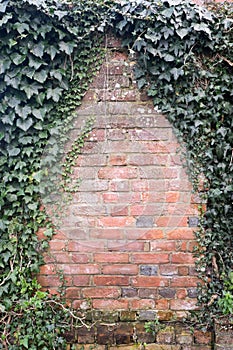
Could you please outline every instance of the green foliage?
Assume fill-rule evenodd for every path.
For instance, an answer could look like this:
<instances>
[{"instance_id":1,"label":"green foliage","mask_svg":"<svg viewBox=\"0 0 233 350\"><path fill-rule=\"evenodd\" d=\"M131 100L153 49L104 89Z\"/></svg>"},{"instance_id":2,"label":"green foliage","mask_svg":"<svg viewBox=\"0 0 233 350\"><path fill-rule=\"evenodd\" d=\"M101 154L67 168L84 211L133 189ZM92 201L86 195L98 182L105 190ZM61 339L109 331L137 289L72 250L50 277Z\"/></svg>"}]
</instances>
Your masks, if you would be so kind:
<instances>
[{"instance_id":1,"label":"green foliage","mask_svg":"<svg viewBox=\"0 0 233 350\"><path fill-rule=\"evenodd\" d=\"M230 271L228 275L229 276L223 276L223 282L224 288L223 292L222 297L218 299L218 305L222 311L223 314L226 315L233 314L233 271Z\"/></svg>"},{"instance_id":2,"label":"green foliage","mask_svg":"<svg viewBox=\"0 0 233 350\"><path fill-rule=\"evenodd\" d=\"M153 334L154 336L161 330L165 327L159 320L156 316L154 321L152 321L146 322L144 326L146 332L149 333Z\"/></svg>"},{"instance_id":3,"label":"green foliage","mask_svg":"<svg viewBox=\"0 0 233 350\"><path fill-rule=\"evenodd\" d=\"M102 55L100 47L104 32L111 31L122 38L123 45L129 49L129 53L137 58L135 73L139 88L146 89L156 105L172 122L182 142L186 144L186 156L191 175L198 187L198 175L205 174L205 188L201 189L203 196L207 201L207 206L197 238L200 245L198 269L206 282L200 291L199 301L204 307L203 316L209 325L218 314L232 312L232 291L222 276L231 276L233 256L232 241L233 219L232 215L233 123L232 93L233 89L232 60L232 11L229 6L219 8L211 7L211 11L180 0L122 0L118 1L100 0L95 2L88 0L59 1L51 0L0 0L0 169L2 180L0 184L1 231L0 250L0 328L2 349L62 349L65 345L63 334L69 327L70 321L75 315L65 308L63 303L41 291L34 278L42 262L42 251L48 247L48 239L38 242L36 234L39 228L47 226L47 237L51 236L53 226L41 208L40 198L53 191L59 170L66 184L69 179L73 160L77 155L90 127L87 122L88 127L73 146L62 169L56 169L56 164L61 158L73 115L99 66ZM47 171L53 168L54 174Z\"/></svg>"}]
</instances>

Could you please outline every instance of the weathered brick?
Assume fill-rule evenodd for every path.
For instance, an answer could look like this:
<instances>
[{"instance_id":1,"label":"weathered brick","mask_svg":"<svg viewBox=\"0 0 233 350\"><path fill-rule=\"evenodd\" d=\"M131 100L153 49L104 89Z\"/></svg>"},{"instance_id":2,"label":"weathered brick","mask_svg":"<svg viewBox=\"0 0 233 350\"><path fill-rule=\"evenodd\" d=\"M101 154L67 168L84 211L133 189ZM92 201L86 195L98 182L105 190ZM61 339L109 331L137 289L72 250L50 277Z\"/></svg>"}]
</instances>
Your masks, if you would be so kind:
<instances>
[{"instance_id":1,"label":"weathered brick","mask_svg":"<svg viewBox=\"0 0 233 350\"><path fill-rule=\"evenodd\" d=\"M192 254L190 253L184 253L181 252L177 253L173 253L171 256L171 262L173 263L182 264L186 263L187 264L194 264L195 262L195 260Z\"/></svg>"},{"instance_id":2,"label":"weathered brick","mask_svg":"<svg viewBox=\"0 0 233 350\"><path fill-rule=\"evenodd\" d=\"M138 267L137 265L129 264L125 265L121 264L111 265L113 264L109 265L103 266L102 271L103 274L108 275L134 275L138 273Z\"/></svg>"},{"instance_id":3,"label":"weathered brick","mask_svg":"<svg viewBox=\"0 0 233 350\"><path fill-rule=\"evenodd\" d=\"M166 327L160 330L159 331L156 336L156 341L161 344L175 344L175 328L171 326L166 326Z\"/></svg>"},{"instance_id":4,"label":"weathered brick","mask_svg":"<svg viewBox=\"0 0 233 350\"><path fill-rule=\"evenodd\" d=\"M76 264L72 264L70 265L61 265L61 267L62 271L66 274L76 275L76 274L80 275L84 274L96 274L100 273L100 269L99 265L95 264L81 264L83 265Z\"/></svg>"},{"instance_id":5,"label":"weathered brick","mask_svg":"<svg viewBox=\"0 0 233 350\"><path fill-rule=\"evenodd\" d=\"M206 332L198 330L194 330L194 340L195 344L210 344L212 340L212 336L211 332L206 331Z\"/></svg>"},{"instance_id":6,"label":"weathered brick","mask_svg":"<svg viewBox=\"0 0 233 350\"><path fill-rule=\"evenodd\" d=\"M89 237L92 241L93 238L94 240L99 239L97 240L104 239L118 240L124 238L124 234L123 230L121 230L113 228L109 227L111 228L97 228L89 230Z\"/></svg>"},{"instance_id":7,"label":"weathered brick","mask_svg":"<svg viewBox=\"0 0 233 350\"><path fill-rule=\"evenodd\" d=\"M156 302L156 309L159 310L168 310L169 308L169 301L165 299L157 299Z\"/></svg>"},{"instance_id":8,"label":"weathered brick","mask_svg":"<svg viewBox=\"0 0 233 350\"><path fill-rule=\"evenodd\" d=\"M107 168L103 168L98 171L98 175L99 179L129 179L136 178L138 174L137 169L138 168L120 167L105 167Z\"/></svg>"},{"instance_id":9,"label":"weathered brick","mask_svg":"<svg viewBox=\"0 0 233 350\"><path fill-rule=\"evenodd\" d=\"M156 311L152 310L141 310L139 313L139 320L142 321L154 321L156 319L157 313Z\"/></svg>"},{"instance_id":10,"label":"weathered brick","mask_svg":"<svg viewBox=\"0 0 233 350\"><path fill-rule=\"evenodd\" d=\"M159 264L168 263L169 261L169 254L165 253L134 253L131 258L132 262L137 263L144 263L146 262L150 264L151 263Z\"/></svg>"},{"instance_id":11,"label":"weathered brick","mask_svg":"<svg viewBox=\"0 0 233 350\"><path fill-rule=\"evenodd\" d=\"M125 154L110 154L109 160L109 164L113 166L123 166L127 164L127 159Z\"/></svg>"},{"instance_id":12,"label":"weathered brick","mask_svg":"<svg viewBox=\"0 0 233 350\"><path fill-rule=\"evenodd\" d=\"M90 283L90 278L89 276L81 275L74 275L73 278L73 285L76 286L88 286Z\"/></svg>"},{"instance_id":13,"label":"weathered brick","mask_svg":"<svg viewBox=\"0 0 233 350\"><path fill-rule=\"evenodd\" d=\"M113 344L114 342L114 335L113 330L109 329L107 326L103 325L98 325L97 328L97 336L96 340L97 344L103 345L102 344L106 345L109 344Z\"/></svg>"},{"instance_id":14,"label":"weathered brick","mask_svg":"<svg viewBox=\"0 0 233 350\"><path fill-rule=\"evenodd\" d=\"M130 309L135 310L144 310L151 309L155 307L155 301L152 299L143 299L137 300L135 299L130 301Z\"/></svg>"},{"instance_id":15,"label":"weathered brick","mask_svg":"<svg viewBox=\"0 0 233 350\"><path fill-rule=\"evenodd\" d=\"M193 310L197 309L196 301L192 300L194 299L187 300L183 300L179 299L180 300L171 300L170 302L170 306L171 310Z\"/></svg>"},{"instance_id":16,"label":"weathered brick","mask_svg":"<svg viewBox=\"0 0 233 350\"><path fill-rule=\"evenodd\" d=\"M151 251L175 251L176 247L176 242L174 241L170 241L165 240L161 241L153 241L150 243L151 249Z\"/></svg>"},{"instance_id":17,"label":"weathered brick","mask_svg":"<svg viewBox=\"0 0 233 350\"><path fill-rule=\"evenodd\" d=\"M91 287L89 288L83 288L82 290L82 294L84 298L113 298L111 299L117 298L120 296L121 292L119 288L115 287L106 287L102 288L98 287Z\"/></svg>"},{"instance_id":18,"label":"weathered brick","mask_svg":"<svg viewBox=\"0 0 233 350\"><path fill-rule=\"evenodd\" d=\"M154 226L154 218L150 216L140 216L140 217L136 219L136 226L140 228L140 227L144 227L149 228Z\"/></svg>"},{"instance_id":19,"label":"weathered brick","mask_svg":"<svg viewBox=\"0 0 233 350\"><path fill-rule=\"evenodd\" d=\"M98 225L104 227L122 227L129 226L134 224L135 220L133 217L103 217L98 220Z\"/></svg>"},{"instance_id":20,"label":"weathered brick","mask_svg":"<svg viewBox=\"0 0 233 350\"><path fill-rule=\"evenodd\" d=\"M190 240L194 239L194 236L193 229L189 228L178 228L171 230L167 231L167 238L173 240L181 240L179 239L186 240Z\"/></svg>"},{"instance_id":21,"label":"weathered brick","mask_svg":"<svg viewBox=\"0 0 233 350\"><path fill-rule=\"evenodd\" d=\"M135 321L137 318L137 312L135 311L121 311L120 314L120 320L125 322L126 321Z\"/></svg>"},{"instance_id":22,"label":"weathered brick","mask_svg":"<svg viewBox=\"0 0 233 350\"><path fill-rule=\"evenodd\" d=\"M155 276L141 276L133 278L131 280L132 285L136 287L144 286L145 287L165 287L169 285L169 280L166 278Z\"/></svg>"},{"instance_id":23,"label":"weathered brick","mask_svg":"<svg viewBox=\"0 0 233 350\"><path fill-rule=\"evenodd\" d=\"M129 260L129 254L125 253L119 253L115 252L114 254L112 253L105 252L103 253L95 253L94 256L94 261L97 263L127 263Z\"/></svg>"},{"instance_id":24,"label":"weathered brick","mask_svg":"<svg viewBox=\"0 0 233 350\"><path fill-rule=\"evenodd\" d=\"M156 265L141 265L140 268L140 275L150 276L154 276L158 275L158 266Z\"/></svg>"},{"instance_id":25,"label":"weathered brick","mask_svg":"<svg viewBox=\"0 0 233 350\"><path fill-rule=\"evenodd\" d=\"M129 277L127 276L94 276L93 281L94 281L94 285L101 286L128 286L129 284Z\"/></svg>"},{"instance_id":26,"label":"weathered brick","mask_svg":"<svg viewBox=\"0 0 233 350\"><path fill-rule=\"evenodd\" d=\"M198 279L195 277L186 276L184 277L176 276L171 279L171 287L196 287L197 285Z\"/></svg>"},{"instance_id":27,"label":"weathered brick","mask_svg":"<svg viewBox=\"0 0 233 350\"><path fill-rule=\"evenodd\" d=\"M122 297L127 297L129 298L134 297L138 295L138 290L135 288L129 287L131 288L122 288Z\"/></svg>"},{"instance_id":28,"label":"weathered brick","mask_svg":"<svg viewBox=\"0 0 233 350\"><path fill-rule=\"evenodd\" d=\"M138 290L138 294L140 298L151 299L149 298L153 299L157 298L158 293L158 289L152 288L139 288Z\"/></svg>"},{"instance_id":29,"label":"weathered brick","mask_svg":"<svg viewBox=\"0 0 233 350\"><path fill-rule=\"evenodd\" d=\"M109 310L127 310L129 306L129 304L128 300L124 299L112 300L97 299L93 299L93 307L94 309Z\"/></svg>"},{"instance_id":30,"label":"weathered brick","mask_svg":"<svg viewBox=\"0 0 233 350\"><path fill-rule=\"evenodd\" d=\"M158 291L159 295L165 298L166 298L170 299L175 297L176 293L176 290L171 288L160 288Z\"/></svg>"}]
</instances>

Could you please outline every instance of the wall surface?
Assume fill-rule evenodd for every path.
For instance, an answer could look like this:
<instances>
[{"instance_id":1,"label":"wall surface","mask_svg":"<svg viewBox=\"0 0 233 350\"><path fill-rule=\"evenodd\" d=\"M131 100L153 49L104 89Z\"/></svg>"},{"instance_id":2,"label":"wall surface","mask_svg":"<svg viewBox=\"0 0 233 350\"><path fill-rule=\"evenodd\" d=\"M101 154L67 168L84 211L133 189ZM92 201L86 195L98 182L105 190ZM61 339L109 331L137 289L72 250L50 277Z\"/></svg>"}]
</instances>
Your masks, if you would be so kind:
<instances>
[{"instance_id":1,"label":"wall surface","mask_svg":"<svg viewBox=\"0 0 233 350\"><path fill-rule=\"evenodd\" d=\"M196 349L205 350L210 349L210 334L194 333L177 323L185 317L188 311L196 309L196 292L197 279L192 251L195 245L194 232L196 228L199 202L197 197L192 192L192 187L181 161L182 151L171 126L167 120L153 105L143 92L138 91L133 75L134 61L120 47L120 43L111 38L106 38L108 49L103 65L84 98L82 106L78 109L70 137L72 141L78 137L87 120L93 119L93 128L86 140L81 154L76 161L73 178L81 180L78 190L73 196L72 200L64 211L59 230L50 243L50 250L46 257L46 265L42 266L38 279L44 288L49 289L51 293L57 293L60 283L58 271L63 271L66 284L65 294L68 301L75 309L79 309L97 324L89 330L81 329L75 334L67 335L70 342L106 344L155 343L153 349L180 350ZM155 335L145 332L144 325L145 321L152 321L157 317L162 321L170 321L170 325ZM166 344L164 348L155 344Z\"/></svg>"}]
</instances>

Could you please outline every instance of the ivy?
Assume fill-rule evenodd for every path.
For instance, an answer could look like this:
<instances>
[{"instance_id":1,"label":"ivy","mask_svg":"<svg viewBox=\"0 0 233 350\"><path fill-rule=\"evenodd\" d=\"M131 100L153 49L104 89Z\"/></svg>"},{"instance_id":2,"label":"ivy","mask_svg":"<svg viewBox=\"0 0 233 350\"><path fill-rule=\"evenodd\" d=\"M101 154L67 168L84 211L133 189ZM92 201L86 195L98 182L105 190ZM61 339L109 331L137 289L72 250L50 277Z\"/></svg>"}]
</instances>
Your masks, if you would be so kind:
<instances>
[{"instance_id":1,"label":"ivy","mask_svg":"<svg viewBox=\"0 0 233 350\"><path fill-rule=\"evenodd\" d=\"M79 322L74 313L66 307L62 300L57 299L42 291L35 278L43 261L41 252L48 247L48 237L39 242L36 234L41 227L47 227L47 237L51 236L53 227L41 205L41 198L46 193L53 190L46 179L47 169L54 168L56 173L48 175L52 186L56 183L57 173L54 165L60 160L74 113L100 64L103 53L102 44L105 32L111 31L122 38L122 43L137 60L135 75L139 89L145 89L153 99L155 105L166 115L175 128L180 139L186 146L186 157L191 176L198 190L207 202L207 208L202 217L197 237L200 248L197 254L199 258L198 270L205 283L200 290L199 301L203 308L202 316L206 325L211 325L214 319L224 313L232 313L232 289L229 285L232 275L232 237L233 223L232 218L233 128L232 21L232 7L228 5L209 5L209 9L202 8L192 3L179 0L121 0L117 1L99 0L95 2L88 0L59 1L53 0L0 0L0 99L1 103L0 118L0 169L1 173L0 194L1 217L0 222L0 313L1 349L60 349L65 347L64 333L70 330L72 318ZM69 154L63 170L66 183L72 166L72 158L80 151L79 142L84 140L90 127L88 126ZM204 187L200 187L198 180L203 174L205 179Z\"/></svg>"}]
</instances>

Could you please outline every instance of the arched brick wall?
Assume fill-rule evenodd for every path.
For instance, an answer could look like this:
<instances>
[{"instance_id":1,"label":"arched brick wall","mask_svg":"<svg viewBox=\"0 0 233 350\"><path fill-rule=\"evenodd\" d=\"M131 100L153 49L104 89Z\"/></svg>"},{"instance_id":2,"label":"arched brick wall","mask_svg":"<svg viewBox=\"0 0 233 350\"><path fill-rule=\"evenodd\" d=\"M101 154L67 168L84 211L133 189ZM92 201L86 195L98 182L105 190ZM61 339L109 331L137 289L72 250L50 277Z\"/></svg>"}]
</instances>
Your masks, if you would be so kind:
<instances>
[{"instance_id":1,"label":"arched brick wall","mask_svg":"<svg viewBox=\"0 0 233 350\"><path fill-rule=\"evenodd\" d=\"M71 134L73 141L79 134L89 117L94 119L93 129L86 140L81 154L78 158L74 168L74 177L81 180L78 191L74 195L62 221L59 232L51 239L49 252L45 257L46 263L41 269L38 279L42 286L56 293L60 283L58 271L63 271L66 282L66 298L73 307L88 312L93 320L100 319L117 322L125 322L122 331L119 324L115 335L100 327L97 332L78 336L78 343L91 343L96 341L100 344L113 343L129 343L133 338L136 329L137 336L143 333L136 321L153 320L157 314L161 321L181 320L191 310L196 309L196 291L197 279L192 251L195 244L194 233L199 204L197 197L192 194L192 187L181 161L181 150L171 125L163 115L157 111L144 93L140 93L133 78L133 61L120 48L120 44L112 38L107 38L108 50L103 65L84 98L82 106L78 110ZM167 337L160 335L160 341L168 344L168 339L173 339L171 344L179 342L201 349L211 349L207 344L210 339L200 335L195 338L190 334L172 330ZM143 341L153 341L150 334ZM123 336L127 328L127 336Z\"/></svg>"}]
</instances>

